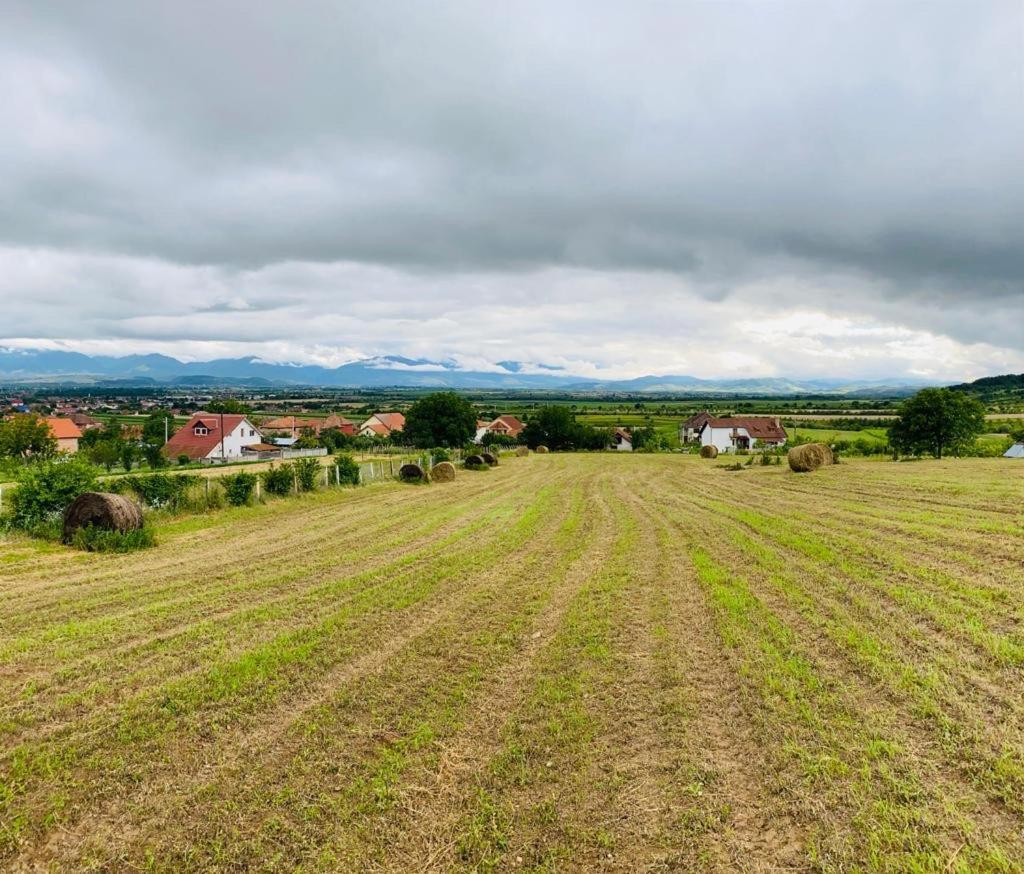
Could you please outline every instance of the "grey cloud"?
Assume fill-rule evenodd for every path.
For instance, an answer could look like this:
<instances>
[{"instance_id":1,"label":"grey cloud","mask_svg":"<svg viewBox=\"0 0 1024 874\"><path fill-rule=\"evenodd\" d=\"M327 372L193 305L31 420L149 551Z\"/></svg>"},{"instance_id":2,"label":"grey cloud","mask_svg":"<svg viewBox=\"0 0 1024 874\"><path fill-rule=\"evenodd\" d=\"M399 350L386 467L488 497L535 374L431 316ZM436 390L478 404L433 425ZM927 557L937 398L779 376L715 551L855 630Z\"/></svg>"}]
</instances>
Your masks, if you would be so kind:
<instances>
[{"instance_id":1,"label":"grey cloud","mask_svg":"<svg viewBox=\"0 0 1024 874\"><path fill-rule=\"evenodd\" d=\"M166 312L228 309L239 290L253 310L350 305L368 292L305 266L289 279L286 265L352 263L407 273L409 282L385 281L379 312L445 302L453 277L513 275L532 292L501 284L505 300L543 293L533 284L548 268L686 277L688 292L714 302L758 294L759 281L774 279L770 300L779 307L799 306L810 285L825 311L876 313L967 340L1024 346L1024 127L1020 6L1017 2L632 4L309 2L296 6L242 2L23 2L5 2L0 58L0 124L13 133L0 146L0 238L6 245L110 257L97 268L83 260L80 282L125 297L132 317L134 270L122 278L112 266L120 256L168 265L148 287ZM660 281L637 279L638 294L668 294ZM999 311L998 323L972 314L987 305ZM175 284L199 280L200 288L186 294ZM277 286L247 280L274 274Z\"/></svg>"}]
</instances>

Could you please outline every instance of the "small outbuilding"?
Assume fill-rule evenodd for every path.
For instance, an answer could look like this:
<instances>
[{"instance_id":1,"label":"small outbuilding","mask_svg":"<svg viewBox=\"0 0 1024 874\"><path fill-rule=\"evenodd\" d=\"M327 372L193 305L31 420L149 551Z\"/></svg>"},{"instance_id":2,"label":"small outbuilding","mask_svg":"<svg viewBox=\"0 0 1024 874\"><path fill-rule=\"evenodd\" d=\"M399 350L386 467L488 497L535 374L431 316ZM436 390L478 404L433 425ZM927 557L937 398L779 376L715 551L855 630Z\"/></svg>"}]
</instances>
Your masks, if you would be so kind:
<instances>
[{"instance_id":1,"label":"small outbuilding","mask_svg":"<svg viewBox=\"0 0 1024 874\"><path fill-rule=\"evenodd\" d=\"M632 433L627 429L618 427L613 431L611 448L618 451L633 451Z\"/></svg>"}]
</instances>

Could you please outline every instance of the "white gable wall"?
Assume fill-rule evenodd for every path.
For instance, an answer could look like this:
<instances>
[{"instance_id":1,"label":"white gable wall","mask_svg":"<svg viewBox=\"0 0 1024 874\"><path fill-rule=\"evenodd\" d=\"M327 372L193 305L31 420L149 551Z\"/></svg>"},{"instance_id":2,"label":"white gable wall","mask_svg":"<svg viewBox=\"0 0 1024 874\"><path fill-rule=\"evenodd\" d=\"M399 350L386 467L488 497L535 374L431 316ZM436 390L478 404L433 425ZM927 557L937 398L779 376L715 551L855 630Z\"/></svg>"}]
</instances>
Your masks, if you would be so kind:
<instances>
[{"instance_id":1,"label":"white gable wall","mask_svg":"<svg viewBox=\"0 0 1024 874\"><path fill-rule=\"evenodd\" d=\"M205 458L215 460L222 458L232 459L242 457L242 447L262 442L262 437L258 429L247 419L243 419L226 437L223 441L223 456L220 441Z\"/></svg>"},{"instance_id":2,"label":"white gable wall","mask_svg":"<svg viewBox=\"0 0 1024 874\"><path fill-rule=\"evenodd\" d=\"M702 445L714 445L720 453L735 451L736 447L733 438L734 433L741 437L746 436L749 441L749 445L753 446L753 441L745 428L736 428L730 427L716 429L707 424L703 429L700 436Z\"/></svg>"}]
</instances>

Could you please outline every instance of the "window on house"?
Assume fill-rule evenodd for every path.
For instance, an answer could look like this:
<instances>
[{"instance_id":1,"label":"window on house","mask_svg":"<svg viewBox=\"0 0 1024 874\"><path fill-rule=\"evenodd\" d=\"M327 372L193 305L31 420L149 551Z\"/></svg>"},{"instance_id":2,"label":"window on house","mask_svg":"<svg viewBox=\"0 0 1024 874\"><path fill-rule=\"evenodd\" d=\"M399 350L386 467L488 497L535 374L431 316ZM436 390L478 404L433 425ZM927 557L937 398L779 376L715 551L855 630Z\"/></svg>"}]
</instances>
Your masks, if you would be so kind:
<instances>
[{"instance_id":1,"label":"window on house","mask_svg":"<svg viewBox=\"0 0 1024 874\"><path fill-rule=\"evenodd\" d=\"M198 436L204 436L209 433L207 428L203 426L196 426L194 429L194 434Z\"/></svg>"}]
</instances>

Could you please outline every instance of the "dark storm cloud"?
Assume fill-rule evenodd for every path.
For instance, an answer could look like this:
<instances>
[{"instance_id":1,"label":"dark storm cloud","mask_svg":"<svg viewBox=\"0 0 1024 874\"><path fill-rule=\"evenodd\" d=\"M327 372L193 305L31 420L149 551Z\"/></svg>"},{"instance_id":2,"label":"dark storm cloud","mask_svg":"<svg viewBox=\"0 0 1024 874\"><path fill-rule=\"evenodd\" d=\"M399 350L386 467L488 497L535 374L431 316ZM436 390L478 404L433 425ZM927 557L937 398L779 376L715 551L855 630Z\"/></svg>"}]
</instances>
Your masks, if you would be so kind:
<instances>
[{"instance_id":1,"label":"dark storm cloud","mask_svg":"<svg viewBox=\"0 0 1024 874\"><path fill-rule=\"evenodd\" d=\"M757 281L777 279L772 293L779 306L792 306L818 277L820 306L880 314L963 339L1024 345L1024 25L1019 2L851 3L418 3L80 2L5 2L0 37L0 122L9 133L0 146L0 239L5 245L149 259L242 275L279 264L357 262L426 276L534 272L553 267L682 275L707 300L726 300ZM1009 316L992 325L962 317L960 311L990 304ZM833 277L856 276L856 294ZM219 298L206 307L244 308Z\"/></svg>"}]
</instances>

